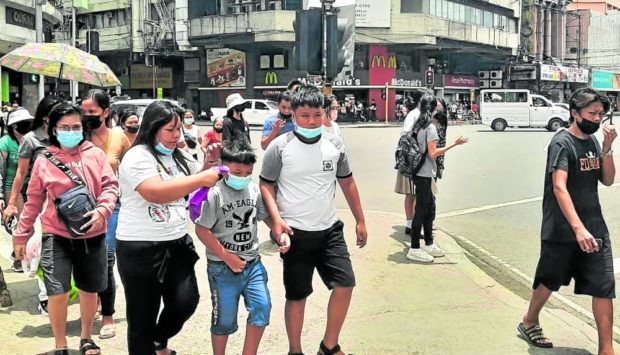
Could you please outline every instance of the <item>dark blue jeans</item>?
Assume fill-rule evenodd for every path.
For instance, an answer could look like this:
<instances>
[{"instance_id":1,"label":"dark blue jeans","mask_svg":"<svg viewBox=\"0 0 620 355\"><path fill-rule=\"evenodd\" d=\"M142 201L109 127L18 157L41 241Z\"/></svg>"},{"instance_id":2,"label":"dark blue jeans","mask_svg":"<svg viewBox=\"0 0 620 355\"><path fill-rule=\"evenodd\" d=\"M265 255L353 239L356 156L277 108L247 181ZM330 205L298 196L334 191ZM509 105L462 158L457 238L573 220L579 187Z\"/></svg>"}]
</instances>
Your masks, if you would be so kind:
<instances>
[{"instance_id":1,"label":"dark blue jeans","mask_svg":"<svg viewBox=\"0 0 620 355\"><path fill-rule=\"evenodd\" d=\"M116 245L115 238L117 226L120 204L117 203L115 209L109 219L108 224L108 228L106 234L107 256L107 276L108 278L107 287L104 291L99 293L100 301L101 299L101 312L102 316L112 316L115 312L115 304L116 286L114 272L114 267L116 259L115 255Z\"/></svg>"}]
</instances>

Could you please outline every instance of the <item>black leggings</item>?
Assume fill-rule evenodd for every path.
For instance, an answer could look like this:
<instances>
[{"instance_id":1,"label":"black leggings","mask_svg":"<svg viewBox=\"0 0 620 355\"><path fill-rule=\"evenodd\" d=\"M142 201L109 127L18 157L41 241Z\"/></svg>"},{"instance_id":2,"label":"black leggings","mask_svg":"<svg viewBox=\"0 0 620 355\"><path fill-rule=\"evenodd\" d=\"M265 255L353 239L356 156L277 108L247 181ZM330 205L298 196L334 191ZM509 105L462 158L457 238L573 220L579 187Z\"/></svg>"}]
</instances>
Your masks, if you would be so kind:
<instances>
[{"instance_id":1,"label":"black leggings","mask_svg":"<svg viewBox=\"0 0 620 355\"><path fill-rule=\"evenodd\" d=\"M150 355L154 353L154 341L166 348L169 339L178 333L196 309L199 301L199 294L194 265L198 258L190 237L187 235L182 238L172 241L165 242L117 241L118 268L125 291L128 328L128 351L130 355ZM159 312L162 300L165 307Z\"/></svg>"},{"instance_id":2,"label":"black leggings","mask_svg":"<svg viewBox=\"0 0 620 355\"><path fill-rule=\"evenodd\" d=\"M420 249L420 236L422 228L424 229L424 239L426 245L433 245L433 239L432 227L435 217L435 198L433 195L431 186L432 184L432 178L422 177L416 176L413 180L415 187L415 191L416 201L414 217L412 222L411 235L411 247L415 249Z\"/></svg>"},{"instance_id":3,"label":"black leggings","mask_svg":"<svg viewBox=\"0 0 620 355\"><path fill-rule=\"evenodd\" d=\"M114 267L116 258L115 256L115 252L108 250L107 253L107 275L108 279L107 288L103 292L99 292L99 295L101 303L101 316L113 316L115 312L115 307L116 286L114 274Z\"/></svg>"}]
</instances>

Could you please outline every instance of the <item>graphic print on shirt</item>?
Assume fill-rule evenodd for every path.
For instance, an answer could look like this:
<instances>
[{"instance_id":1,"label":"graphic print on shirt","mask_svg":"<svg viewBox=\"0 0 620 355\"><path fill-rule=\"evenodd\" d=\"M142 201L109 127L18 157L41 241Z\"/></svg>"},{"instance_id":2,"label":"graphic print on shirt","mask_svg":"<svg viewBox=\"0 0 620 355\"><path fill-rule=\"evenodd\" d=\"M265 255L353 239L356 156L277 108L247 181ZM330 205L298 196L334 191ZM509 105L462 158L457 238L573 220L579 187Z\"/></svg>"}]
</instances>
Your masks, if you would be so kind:
<instances>
[{"instance_id":1,"label":"graphic print on shirt","mask_svg":"<svg viewBox=\"0 0 620 355\"><path fill-rule=\"evenodd\" d=\"M238 200L233 203L229 203L222 207L222 213L233 219L226 219L225 226L228 229L235 229L236 231L232 236L232 240L220 240L221 245L228 250L234 252L242 252L250 250L253 246L252 239L252 226L256 224L255 208L256 204L255 200L249 198L247 199Z\"/></svg>"},{"instance_id":2,"label":"graphic print on shirt","mask_svg":"<svg viewBox=\"0 0 620 355\"><path fill-rule=\"evenodd\" d=\"M580 163L580 169L582 172L585 171L597 170L600 169L600 163L599 159L596 155L596 154L591 151L587 152L585 158L581 158L579 159Z\"/></svg>"},{"instance_id":3,"label":"graphic print on shirt","mask_svg":"<svg viewBox=\"0 0 620 355\"><path fill-rule=\"evenodd\" d=\"M169 222L170 220L171 214L169 209L167 205L150 205L148 208L149 215L152 221L158 223L162 223Z\"/></svg>"},{"instance_id":4,"label":"graphic print on shirt","mask_svg":"<svg viewBox=\"0 0 620 355\"><path fill-rule=\"evenodd\" d=\"M332 160L323 160L323 171L333 171L334 169L334 165Z\"/></svg>"}]
</instances>

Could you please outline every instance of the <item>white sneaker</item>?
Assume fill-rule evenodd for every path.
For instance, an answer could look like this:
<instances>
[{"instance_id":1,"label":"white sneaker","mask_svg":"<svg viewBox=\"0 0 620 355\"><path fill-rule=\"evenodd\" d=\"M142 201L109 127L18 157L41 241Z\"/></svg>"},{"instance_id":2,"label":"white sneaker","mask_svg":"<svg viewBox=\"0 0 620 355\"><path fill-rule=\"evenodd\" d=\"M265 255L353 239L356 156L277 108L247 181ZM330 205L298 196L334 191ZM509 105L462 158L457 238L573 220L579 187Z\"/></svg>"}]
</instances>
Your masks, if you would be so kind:
<instances>
[{"instance_id":1,"label":"white sneaker","mask_svg":"<svg viewBox=\"0 0 620 355\"><path fill-rule=\"evenodd\" d=\"M426 245L422 246L422 249L434 257L442 257L445 255L443 250L435 244L433 244L428 246Z\"/></svg>"},{"instance_id":2,"label":"white sneaker","mask_svg":"<svg viewBox=\"0 0 620 355\"><path fill-rule=\"evenodd\" d=\"M410 248L406 256L408 259L414 261L424 263L432 263L434 260L433 256L421 249L416 249Z\"/></svg>"}]
</instances>

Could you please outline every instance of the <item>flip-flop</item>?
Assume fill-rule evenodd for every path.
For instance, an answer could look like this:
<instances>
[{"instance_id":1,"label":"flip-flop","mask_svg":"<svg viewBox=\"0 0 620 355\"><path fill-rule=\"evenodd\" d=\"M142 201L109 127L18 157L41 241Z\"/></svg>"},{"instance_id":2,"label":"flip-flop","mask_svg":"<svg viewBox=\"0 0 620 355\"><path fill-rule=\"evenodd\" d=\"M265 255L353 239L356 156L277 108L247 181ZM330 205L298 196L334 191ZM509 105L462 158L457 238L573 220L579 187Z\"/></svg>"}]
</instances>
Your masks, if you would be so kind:
<instances>
[{"instance_id":1,"label":"flip-flop","mask_svg":"<svg viewBox=\"0 0 620 355\"><path fill-rule=\"evenodd\" d=\"M116 334L116 325L114 324L107 324L103 326L102 326L100 330L100 333L99 338L102 339L108 339L114 337Z\"/></svg>"},{"instance_id":2,"label":"flip-flop","mask_svg":"<svg viewBox=\"0 0 620 355\"><path fill-rule=\"evenodd\" d=\"M539 324L534 325L526 329L523 323L520 323L517 329L524 339L527 342L531 345L540 348L552 348L554 343L549 342L549 339L544 336L542 328ZM548 342L541 342L546 340Z\"/></svg>"}]
</instances>

